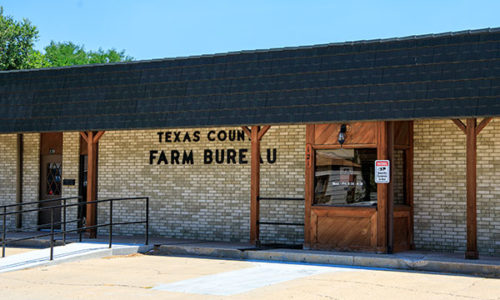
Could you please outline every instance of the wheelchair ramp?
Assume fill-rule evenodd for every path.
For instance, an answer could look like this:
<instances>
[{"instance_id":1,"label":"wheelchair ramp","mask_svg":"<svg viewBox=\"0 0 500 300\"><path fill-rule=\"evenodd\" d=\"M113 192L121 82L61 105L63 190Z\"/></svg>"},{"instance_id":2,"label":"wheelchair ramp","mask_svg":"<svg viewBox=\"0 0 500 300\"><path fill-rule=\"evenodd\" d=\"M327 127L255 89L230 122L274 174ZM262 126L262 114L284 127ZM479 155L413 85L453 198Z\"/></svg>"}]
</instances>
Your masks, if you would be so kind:
<instances>
[{"instance_id":1,"label":"wheelchair ramp","mask_svg":"<svg viewBox=\"0 0 500 300\"><path fill-rule=\"evenodd\" d=\"M127 255L137 253L143 253L151 249L153 247L148 246L125 244L113 244L113 248L109 248L107 243L72 243L62 246L54 247L54 259L50 261L50 248L31 251L0 258L0 273L13 271L47 265L53 265L65 262L83 260L94 258L98 258L115 255Z\"/></svg>"}]
</instances>

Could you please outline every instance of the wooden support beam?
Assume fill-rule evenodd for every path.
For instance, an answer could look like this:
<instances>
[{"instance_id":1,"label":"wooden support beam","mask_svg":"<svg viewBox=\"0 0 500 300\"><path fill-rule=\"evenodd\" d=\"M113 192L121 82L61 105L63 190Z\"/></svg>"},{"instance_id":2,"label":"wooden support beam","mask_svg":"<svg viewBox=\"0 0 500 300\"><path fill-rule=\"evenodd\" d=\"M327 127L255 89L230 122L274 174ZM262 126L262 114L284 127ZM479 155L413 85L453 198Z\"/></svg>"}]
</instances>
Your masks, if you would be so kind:
<instances>
[{"instance_id":1,"label":"wooden support beam","mask_svg":"<svg viewBox=\"0 0 500 300\"><path fill-rule=\"evenodd\" d=\"M394 179L393 173L394 167L394 122L390 121L386 122L387 136L387 158L390 162L390 181L387 185L387 201L386 199L387 213L386 217L387 219L387 253L393 253L394 249L394 183L393 185Z\"/></svg>"},{"instance_id":2,"label":"wooden support beam","mask_svg":"<svg viewBox=\"0 0 500 300\"><path fill-rule=\"evenodd\" d=\"M86 142L88 143L88 138L87 133L83 132L80 132L80 134L85 141Z\"/></svg>"},{"instance_id":3,"label":"wooden support beam","mask_svg":"<svg viewBox=\"0 0 500 300\"><path fill-rule=\"evenodd\" d=\"M394 122L388 121L378 122L377 147L377 160L389 160L391 164L390 169L390 182L386 184L382 183L377 184L377 251L384 253L392 253L394 248L394 201L393 197L394 193L393 176L394 162L393 158L394 148Z\"/></svg>"},{"instance_id":4,"label":"wooden support beam","mask_svg":"<svg viewBox=\"0 0 500 300\"><path fill-rule=\"evenodd\" d=\"M270 128L270 126L264 126L262 129L258 126L253 126L250 130L246 125L241 127L251 140L251 191L250 214L250 242L258 246L260 244L259 235L259 225L258 223L260 214L259 207L260 183L260 142L262 138Z\"/></svg>"},{"instance_id":5,"label":"wooden support beam","mask_svg":"<svg viewBox=\"0 0 500 300\"><path fill-rule=\"evenodd\" d=\"M259 202L258 198L260 193L260 149L259 130L259 126L252 126L251 131L251 192L250 215L250 243L257 245L260 243L259 238L259 226L258 222L259 218Z\"/></svg>"},{"instance_id":6,"label":"wooden support beam","mask_svg":"<svg viewBox=\"0 0 500 300\"><path fill-rule=\"evenodd\" d=\"M477 181L476 177L477 155L477 136L476 132L477 120L474 118L467 118L466 135L466 146L467 144L466 153L467 158L466 161L466 172L467 194L467 248L465 256L468 259L478 259L477 238L477 210L476 205Z\"/></svg>"},{"instance_id":7,"label":"wooden support beam","mask_svg":"<svg viewBox=\"0 0 500 300\"><path fill-rule=\"evenodd\" d=\"M97 153L98 142L104 133L104 131L92 132L94 131L90 131L86 133L80 132L81 136L85 139L87 143L88 160L87 173L87 197L86 201L89 202L96 201L97 189ZM92 226L97 225L96 221L97 217L97 206L94 202L90 204L87 204L86 217L86 226ZM90 229L88 231L91 238L96 238L97 229Z\"/></svg>"},{"instance_id":8,"label":"wooden support beam","mask_svg":"<svg viewBox=\"0 0 500 300\"><path fill-rule=\"evenodd\" d=\"M414 153L413 130L414 126L413 121L410 121L409 132L409 148L405 151L406 169L406 191L407 203L410 207L409 231L409 235L408 240L410 249L415 249L414 238L414 211L413 194L414 196L413 187L413 180L414 158Z\"/></svg>"},{"instance_id":9,"label":"wooden support beam","mask_svg":"<svg viewBox=\"0 0 500 300\"><path fill-rule=\"evenodd\" d=\"M251 138L251 130L246 126L242 126L242 128L249 138L250 140Z\"/></svg>"},{"instance_id":10,"label":"wooden support beam","mask_svg":"<svg viewBox=\"0 0 500 300\"><path fill-rule=\"evenodd\" d=\"M314 141L315 131L315 125L306 125L306 138L305 177L305 204L304 227L304 249L310 249L313 242L311 239L311 228L313 227L311 223L311 207L313 202L314 194L314 151L312 145L316 142Z\"/></svg>"},{"instance_id":11,"label":"wooden support beam","mask_svg":"<svg viewBox=\"0 0 500 300\"><path fill-rule=\"evenodd\" d=\"M484 118L477 126L475 132L476 135L480 135L479 134L488 124L492 119L492 117L487 117L489 118Z\"/></svg>"},{"instance_id":12,"label":"wooden support beam","mask_svg":"<svg viewBox=\"0 0 500 300\"><path fill-rule=\"evenodd\" d=\"M459 119L452 119L453 122L465 133L466 133L466 127L464 123Z\"/></svg>"},{"instance_id":13,"label":"wooden support beam","mask_svg":"<svg viewBox=\"0 0 500 300\"><path fill-rule=\"evenodd\" d=\"M466 217L467 229L467 246L465 256L468 259L476 259L479 257L477 245L477 137L481 131L485 128L492 119L490 116L482 120L478 126L476 118L467 118L466 125L459 120L455 119L453 120L461 130L465 132L466 136L466 173L467 195L466 207L467 207Z\"/></svg>"},{"instance_id":14,"label":"wooden support beam","mask_svg":"<svg viewBox=\"0 0 500 300\"><path fill-rule=\"evenodd\" d=\"M19 204L19 206L16 206L16 211L21 211L22 207L23 197L23 167L24 145L24 139L23 134L17 134L17 148L16 171L16 204ZM18 213L20 214L16 214L16 228L22 228L22 214Z\"/></svg>"},{"instance_id":15,"label":"wooden support beam","mask_svg":"<svg viewBox=\"0 0 500 300\"><path fill-rule=\"evenodd\" d=\"M87 178L87 202L95 201L96 197L95 196L96 172L96 152L95 145L93 142L94 133L90 130L87 134L87 151L88 155ZM92 226L96 225L96 204L87 204L86 211L86 226ZM96 229L91 229L87 231L90 233L90 238L96 238Z\"/></svg>"},{"instance_id":16,"label":"wooden support beam","mask_svg":"<svg viewBox=\"0 0 500 300\"><path fill-rule=\"evenodd\" d=\"M93 139L93 143L96 143L94 144L98 143L99 140L105 132L106 131L98 131L95 135Z\"/></svg>"},{"instance_id":17,"label":"wooden support beam","mask_svg":"<svg viewBox=\"0 0 500 300\"><path fill-rule=\"evenodd\" d=\"M387 247L388 243L387 236L388 229L387 218L388 211L387 202L389 190L387 184L377 184L377 251L383 253L387 253ZM383 160L388 159L387 127L387 123L383 121L378 122L377 147L377 160Z\"/></svg>"},{"instance_id":18,"label":"wooden support beam","mask_svg":"<svg viewBox=\"0 0 500 300\"><path fill-rule=\"evenodd\" d=\"M266 125L268 126L263 126L260 130L258 136L259 142L262 138L267 132L270 128L272 126Z\"/></svg>"}]
</instances>

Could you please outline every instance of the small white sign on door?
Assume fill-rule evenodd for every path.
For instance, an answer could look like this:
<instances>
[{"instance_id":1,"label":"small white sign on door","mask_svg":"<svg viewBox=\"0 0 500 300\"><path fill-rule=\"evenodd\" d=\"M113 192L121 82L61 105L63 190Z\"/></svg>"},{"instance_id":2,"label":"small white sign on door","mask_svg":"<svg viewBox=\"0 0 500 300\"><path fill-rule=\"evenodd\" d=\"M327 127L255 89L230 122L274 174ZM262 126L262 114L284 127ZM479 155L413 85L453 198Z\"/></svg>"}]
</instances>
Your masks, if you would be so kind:
<instances>
[{"instance_id":1,"label":"small white sign on door","mask_svg":"<svg viewBox=\"0 0 500 300\"><path fill-rule=\"evenodd\" d=\"M390 161L388 160L376 160L375 163L375 182L378 183L389 183L390 181Z\"/></svg>"}]
</instances>

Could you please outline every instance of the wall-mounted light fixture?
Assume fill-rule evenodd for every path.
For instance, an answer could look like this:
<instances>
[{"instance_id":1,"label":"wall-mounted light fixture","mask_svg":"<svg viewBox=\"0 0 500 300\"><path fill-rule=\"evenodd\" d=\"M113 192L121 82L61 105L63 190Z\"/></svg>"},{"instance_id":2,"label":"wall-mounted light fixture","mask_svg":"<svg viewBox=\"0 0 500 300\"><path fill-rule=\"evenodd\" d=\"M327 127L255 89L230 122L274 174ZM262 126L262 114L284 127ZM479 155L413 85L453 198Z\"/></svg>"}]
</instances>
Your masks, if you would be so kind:
<instances>
[{"instance_id":1,"label":"wall-mounted light fixture","mask_svg":"<svg viewBox=\"0 0 500 300\"><path fill-rule=\"evenodd\" d=\"M346 136L347 126L346 124L342 124L340 128L340 130L338 136L338 141L341 146L344 144Z\"/></svg>"}]
</instances>

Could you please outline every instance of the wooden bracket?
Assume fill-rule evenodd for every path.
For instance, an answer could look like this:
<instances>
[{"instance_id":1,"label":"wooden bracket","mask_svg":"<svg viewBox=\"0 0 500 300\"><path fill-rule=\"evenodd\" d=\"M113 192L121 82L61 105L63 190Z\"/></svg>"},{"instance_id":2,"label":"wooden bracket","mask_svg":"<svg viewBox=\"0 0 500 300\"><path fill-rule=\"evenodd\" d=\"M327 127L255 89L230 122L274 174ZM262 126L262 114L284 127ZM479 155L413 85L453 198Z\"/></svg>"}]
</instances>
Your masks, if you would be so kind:
<instances>
[{"instance_id":1,"label":"wooden bracket","mask_svg":"<svg viewBox=\"0 0 500 300\"><path fill-rule=\"evenodd\" d=\"M105 132L106 131L99 131L94 135L93 139L93 143L97 143L102 136Z\"/></svg>"},{"instance_id":2,"label":"wooden bracket","mask_svg":"<svg viewBox=\"0 0 500 300\"><path fill-rule=\"evenodd\" d=\"M492 117L487 117L489 118L485 118L479 123L480 124L476 126L475 133L477 136L481 131L481 130L485 128L492 119Z\"/></svg>"},{"instance_id":3,"label":"wooden bracket","mask_svg":"<svg viewBox=\"0 0 500 300\"><path fill-rule=\"evenodd\" d=\"M242 128L249 138L250 140L251 138L251 129L250 129L246 126L242 126Z\"/></svg>"},{"instance_id":4,"label":"wooden bracket","mask_svg":"<svg viewBox=\"0 0 500 300\"><path fill-rule=\"evenodd\" d=\"M270 128L271 127L270 125L266 125L261 128L260 126L252 126L252 128L257 129L257 137L259 141L260 141ZM251 129L246 126L242 126L241 128L242 128L249 138L251 141L252 137L252 129Z\"/></svg>"},{"instance_id":5,"label":"wooden bracket","mask_svg":"<svg viewBox=\"0 0 500 300\"><path fill-rule=\"evenodd\" d=\"M486 117L488 118L484 118L479 124L475 126L475 128L474 132L476 136L486 127L493 118L491 117ZM466 134L467 134L467 126L459 119L452 119L453 122Z\"/></svg>"},{"instance_id":6,"label":"wooden bracket","mask_svg":"<svg viewBox=\"0 0 500 300\"><path fill-rule=\"evenodd\" d=\"M459 119L452 119L452 120L466 135L466 125Z\"/></svg>"},{"instance_id":7,"label":"wooden bracket","mask_svg":"<svg viewBox=\"0 0 500 300\"><path fill-rule=\"evenodd\" d=\"M261 140L262 138L267 132L270 128L272 126L266 125L268 126L263 126L259 131L258 135L258 139Z\"/></svg>"},{"instance_id":8,"label":"wooden bracket","mask_svg":"<svg viewBox=\"0 0 500 300\"><path fill-rule=\"evenodd\" d=\"M88 137L86 132L80 132L80 134L85 141L86 142L88 143Z\"/></svg>"}]
</instances>

